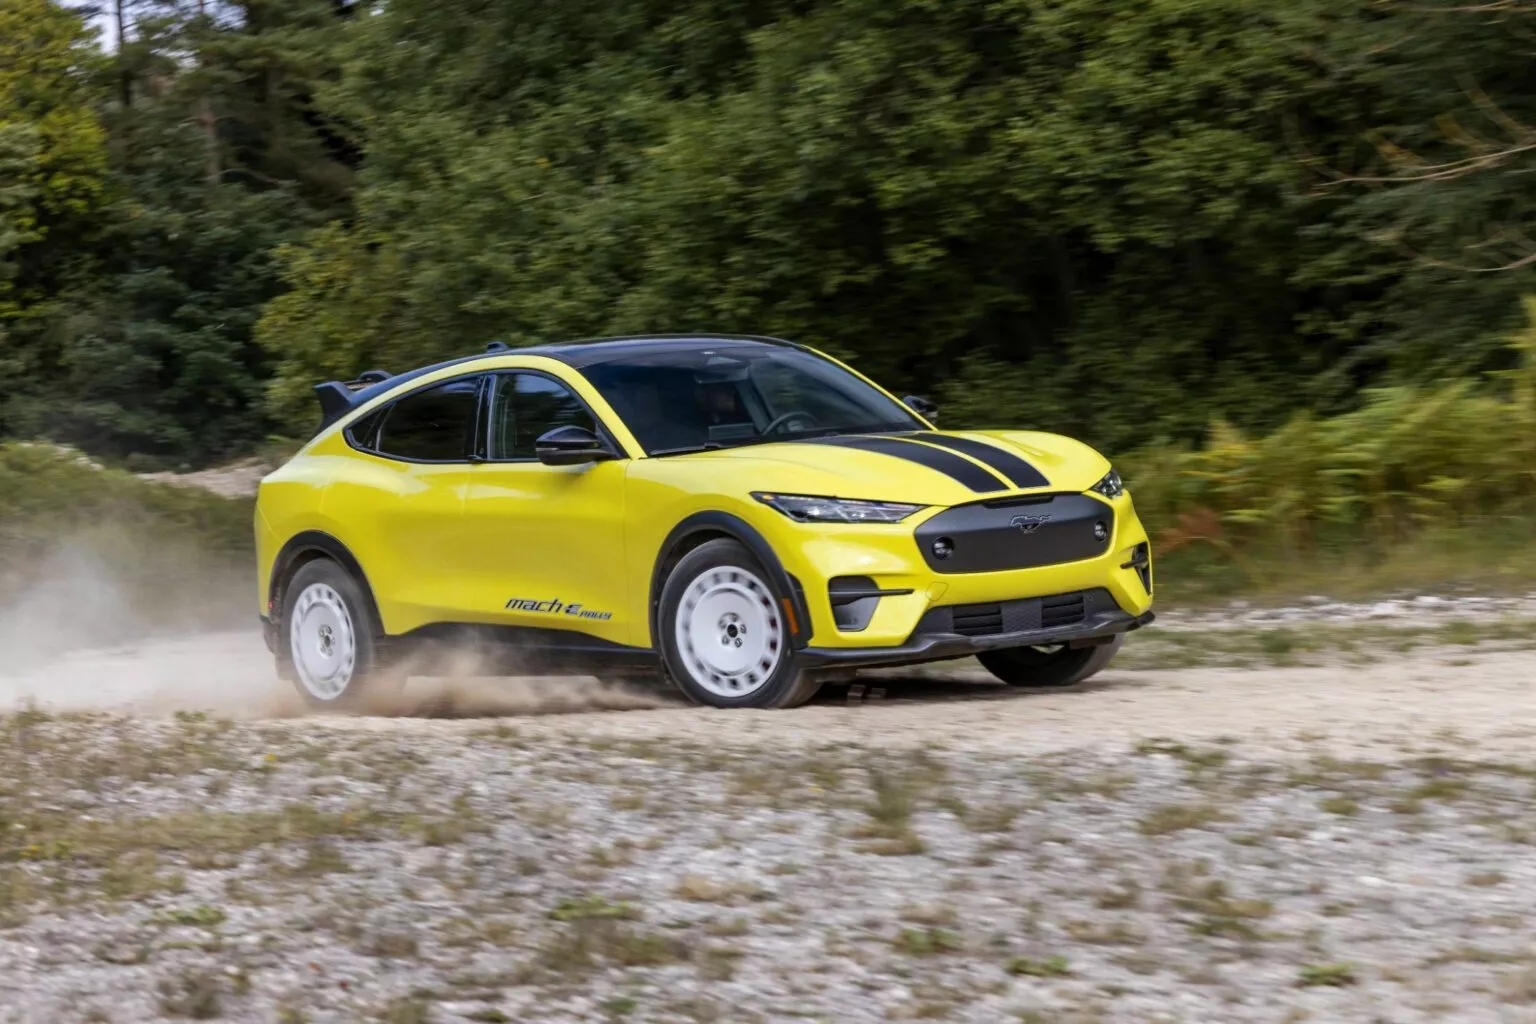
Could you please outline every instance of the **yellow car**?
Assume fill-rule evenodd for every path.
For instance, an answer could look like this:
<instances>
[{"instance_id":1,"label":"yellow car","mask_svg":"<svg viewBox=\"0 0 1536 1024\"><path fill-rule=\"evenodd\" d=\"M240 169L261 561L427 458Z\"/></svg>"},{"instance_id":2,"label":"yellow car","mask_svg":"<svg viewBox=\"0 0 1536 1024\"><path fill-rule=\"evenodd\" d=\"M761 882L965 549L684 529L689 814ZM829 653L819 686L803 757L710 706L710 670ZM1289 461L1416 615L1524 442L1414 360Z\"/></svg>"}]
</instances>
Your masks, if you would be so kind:
<instances>
[{"instance_id":1,"label":"yellow car","mask_svg":"<svg viewBox=\"0 0 1536 1024\"><path fill-rule=\"evenodd\" d=\"M692 701L723 707L792 707L810 698L824 681L860 667L902 665L971 656L1009 685L1060 686L1082 681L1108 664L1126 632L1151 621L1152 573L1147 535L1111 465L1093 449L1060 435L1020 431L942 432L923 398L899 400L844 364L803 346L772 339L729 336L646 336L511 349L495 342L482 354L394 375L379 371L317 387L324 418L318 434L261 485L255 520L261 615L280 670L314 706L347 708L400 683L420 652L465 643L507 654L508 671L567 671L621 677L660 672Z\"/></svg>"}]
</instances>

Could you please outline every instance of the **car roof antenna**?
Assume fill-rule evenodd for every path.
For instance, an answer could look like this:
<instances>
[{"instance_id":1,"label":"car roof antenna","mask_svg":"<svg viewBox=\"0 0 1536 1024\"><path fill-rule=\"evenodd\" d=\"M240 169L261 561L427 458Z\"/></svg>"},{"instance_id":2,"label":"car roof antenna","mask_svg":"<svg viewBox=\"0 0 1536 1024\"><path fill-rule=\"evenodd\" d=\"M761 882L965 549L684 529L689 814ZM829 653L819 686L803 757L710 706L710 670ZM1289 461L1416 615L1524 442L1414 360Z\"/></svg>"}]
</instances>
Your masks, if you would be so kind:
<instances>
[{"instance_id":1,"label":"car roof antenna","mask_svg":"<svg viewBox=\"0 0 1536 1024\"><path fill-rule=\"evenodd\" d=\"M488 353L492 353L510 350L511 346L504 342L497 340L487 344L485 351Z\"/></svg>"}]
</instances>

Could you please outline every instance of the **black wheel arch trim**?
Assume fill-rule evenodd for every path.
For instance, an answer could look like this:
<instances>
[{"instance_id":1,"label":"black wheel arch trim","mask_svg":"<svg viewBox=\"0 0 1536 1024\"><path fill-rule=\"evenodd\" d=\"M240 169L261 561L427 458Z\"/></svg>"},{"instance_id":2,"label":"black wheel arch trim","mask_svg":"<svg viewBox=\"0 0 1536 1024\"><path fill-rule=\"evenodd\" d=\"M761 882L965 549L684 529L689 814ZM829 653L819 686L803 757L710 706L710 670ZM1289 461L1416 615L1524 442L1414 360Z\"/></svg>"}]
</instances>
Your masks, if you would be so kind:
<instances>
[{"instance_id":1,"label":"black wheel arch trim","mask_svg":"<svg viewBox=\"0 0 1536 1024\"><path fill-rule=\"evenodd\" d=\"M287 541L277 555L267 586L267 605L269 618L275 631L281 620L281 586L292 574L295 561L306 553L317 552L339 564L358 581L374 623L383 631L383 625L370 582L360 563L350 550L339 540L326 532L313 530L298 533Z\"/></svg>"},{"instance_id":2,"label":"black wheel arch trim","mask_svg":"<svg viewBox=\"0 0 1536 1024\"><path fill-rule=\"evenodd\" d=\"M661 597L666 577L663 569L678 546L692 536L702 533L723 533L747 546L769 574L771 584L781 599L789 599L794 613L791 632L791 645L796 651L804 648L813 636L809 610L803 589L799 581L785 569L776 552L759 531L738 516L722 511L701 511L686 517L671 530L661 545L653 570L650 594L649 617L653 646L660 650L659 620Z\"/></svg>"}]
</instances>

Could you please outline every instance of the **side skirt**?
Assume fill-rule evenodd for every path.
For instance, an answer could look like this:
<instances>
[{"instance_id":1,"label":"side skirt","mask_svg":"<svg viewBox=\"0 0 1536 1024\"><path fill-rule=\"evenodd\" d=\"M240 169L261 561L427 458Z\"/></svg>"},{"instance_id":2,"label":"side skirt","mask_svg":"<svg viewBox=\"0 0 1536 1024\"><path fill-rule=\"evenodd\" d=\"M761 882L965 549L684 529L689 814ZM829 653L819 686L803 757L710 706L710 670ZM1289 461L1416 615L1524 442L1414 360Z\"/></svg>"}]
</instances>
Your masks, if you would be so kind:
<instances>
[{"instance_id":1,"label":"side skirt","mask_svg":"<svg viewBox=\"0 0 1536 1024\"><path fill-rule=\"evenodd\" d=\"M618 644L574 631L528 627L446 623L424 626L407 634L383 638L393 658L419 662L421 674L431 674L434 670L451 666L454 657L465 654L479 660L478 668L489 675L585 675L619 671L643 672L657 668L660 656L652 649Z\"/></svg>"}]
</instances>

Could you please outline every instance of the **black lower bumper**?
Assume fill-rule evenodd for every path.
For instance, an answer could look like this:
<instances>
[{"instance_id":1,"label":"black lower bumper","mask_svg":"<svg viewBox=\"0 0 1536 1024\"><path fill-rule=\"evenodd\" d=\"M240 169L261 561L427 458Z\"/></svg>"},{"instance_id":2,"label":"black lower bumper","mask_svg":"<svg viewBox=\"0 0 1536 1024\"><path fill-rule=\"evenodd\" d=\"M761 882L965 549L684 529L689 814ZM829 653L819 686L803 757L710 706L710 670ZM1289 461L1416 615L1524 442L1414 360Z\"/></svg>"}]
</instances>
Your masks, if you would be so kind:
<instances>
[{"instance_id":1,"label":"black lower bumper","mask_svg":"<svg viewBox=\"0 0 1536 1024\"><path fill-rule=\"evenodd\" d=\"M1084 620L1067 626L1023 630L979 636L968 636L957 634L927 634L899 646L843 649L808 647L799 652L798 657L807 668L845 668L913 664L964 657L995 649L1100 640L1137 629L1152 622L1156 616L1150 611L1138 617L1117 609L1097 612Z\"/></svg>"},{"instance_id":2,"label":"black lower bumper","mask_svg":"<svg viewBox=\"0 0 1536 1024\"><path fill-rule=\"evenodd\" d=\"M276 654L278 642L278 626L277 622L264 615L260 617L263 639L269 652Z\"/></svg>"}]
</instances>

